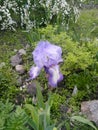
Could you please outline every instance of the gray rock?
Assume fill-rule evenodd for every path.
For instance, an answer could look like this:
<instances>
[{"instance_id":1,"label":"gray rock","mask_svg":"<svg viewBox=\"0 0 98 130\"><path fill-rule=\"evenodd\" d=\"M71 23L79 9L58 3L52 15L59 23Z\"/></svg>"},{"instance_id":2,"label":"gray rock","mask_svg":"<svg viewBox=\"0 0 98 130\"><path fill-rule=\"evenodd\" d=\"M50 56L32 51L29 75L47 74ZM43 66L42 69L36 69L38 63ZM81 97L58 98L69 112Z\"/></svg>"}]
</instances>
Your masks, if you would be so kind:
<instances>
[{"instance_id":1,"label":"gray rock","mask_svg":"<svg viewBox=\"0 0 98 130\"><path fill-rule=\"evenodd\" d=\"M77 95L78 91L78 90L77 86L75 86L72 93L72 96Z\"/></svg>"},{"instance_id":2,"label":"gray rock","mask_svg":"<svg viewBox=\"0 0 98 130\"><path fill-rule=\"evenodd\" d=\"M36 81L31 81L33 82L26 83L26 89L28 94L32 97L36 97L37 92L37 88L36 90L37 86ZM44 87L41 87L41 91L42 93L44 89L42 88Z\"/></svg>"},{"instance_id":3,"label":"gray rock","mask_svg":"<svg viewBox=\"0 0 98 130\"><path fill-rule=\"evenodd\" d=\"M66 114L69 108L67 107L69 106L66 106L62 104L60 107L60 111L64 114L65 112Z\"/></svg>"},{"instance_id":4,"label":"gray rock","mask_svg":"<svg viewBox=\"0 0 98 130\"><path fill-rule=\"evenodd\" d=\"M5 66L5 62L1 62L0 65L0 69L1 69Z\"/></svg>"},{"instance_id":5,"label":"gray rock","mask_svg":"<svg viewBox=\"0 0 98 130\"><path fill-rule=\"evenodd\" d=\"M30 48L30 45L28 44L25 46L25 50L26 49Z\"/></svg>"},{"instance_id":6,"label":"gray rock","mask_svg":"<svg viewBox=\"0 0 98 130\"><path fill-rule=\"evenodd\" d=\"M24 74L25 73L25 69L23 65L17 65L16 64L15 69L19 74Z\"/></svg>"},{"instance_id":7,"label":"gray rock","mask_svg":"<svg viewBox=\"0 0 98 130\"><path fill-rule=\"evenodd\" d=\"M17 52L17 49L14 49L14 52Z\"/></svg>"},{"instance_id":8,"label":"gray rock","mask_svg":"<svg viewBox=\"0 0 98 130\"><path fill-rule=\"evenodd\" d=\"M27 93L31 96L36 96L36 91L37 93L36 86L37 88L36 83L37 82L32 81L34 82L29 83L27 86Z\"/></svg>"},{"instance_id":9,"label":"gray rock","mask_svg":"<svg viewBox=\"0 0 98 130\"><path fill-rule=\"evenodd\" d=\"M86 115L88 119L96 123L97 127L98 125L98 100L93 100L91 101L86 101L81 103L81 110L82 114Z\"/></svg>"},{"instance_id":10,"label":"gray rock","mask_svg":"<svg viewBox=\"0 0 98 130\"><path fill-rule=\"evenodd\" d=\"M21 105L22 106L24 101L25 101L26 98L24 94L17 94L16 99L15 97L15 102L17 105Z\"/></svg>"},{"instance_id":11,"label":"gray rock","mask_svg":"<svg viewBox=\"0 0 98 130\"><path fill-rule=\"evenodd\" d=\"M23 80L21 76L20 75L17 79L17 86L22 86L23 82Z\"/></svg>"},{"instance_id":12,"label":"gray rock","mask_svg":"<svg viewBox=\"0 0 98 130\"><path fill-rule=\"evenodd\" d=\"M26 55L26 51L23 49L21 49L18 51L20 55Z\"/></svg>"},{"instance_id":13,"label":"gray rock","mask_svg":"<svg viewBox=\"0 0 98 130\"><path fill-rule=\"evenodd\" d=\"M12 56L10 60L11 61L11 65L14 67L17 65L22 63L22 58L19 54L15 54L17 55Z\"/></svg>"}]
</instances>

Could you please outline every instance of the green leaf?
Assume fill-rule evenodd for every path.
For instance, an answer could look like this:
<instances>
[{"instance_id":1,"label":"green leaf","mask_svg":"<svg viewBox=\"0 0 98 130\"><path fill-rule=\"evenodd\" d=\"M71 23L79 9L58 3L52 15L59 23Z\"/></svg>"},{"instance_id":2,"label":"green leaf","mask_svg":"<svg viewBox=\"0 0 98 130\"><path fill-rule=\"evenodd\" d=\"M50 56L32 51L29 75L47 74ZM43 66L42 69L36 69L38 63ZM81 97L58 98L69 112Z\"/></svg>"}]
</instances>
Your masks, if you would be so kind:
<instances>
[{"instance_id":1,"label":"green leaf","mask_svg":"<svg viewBox=\"0 0 98 130\"><path fill-rule=\"evenodd\" d=\"M49 126L44 130L57 130L57 127L56 129L54 124Z\"/></svg>"},{"instance_id":2,"label":"green leaf","mask_svg":"<svg viewBox=\"0 0 98 130\"><path fill-rule=\"evenodd\" d=\"M5 127L4 128L5 120L2 118L0 118L0 130L3 130ZM1 117L1 116L0 115L0 117Z\"/></svg>"},{"instance_id":3,"label":"green leaf","mask_svg":"<svg viewBox=\"0 0 98 130\"><path fill-rule=\"evenodd\" d=\"M52 103L51 98L49 96L48 100L45 105L45 109L44 120L44 128L45 128L50 125L50 110Z\"/></svg>"},{"instance_id":4,"label":"green leaf","mask_svg":"<svg viewBox=\"0 0 98 130\"><path fill-rule=\"evenodd\" d=\"M39 119L39 130L44 130L44 124L43 126L44 116L44 112L40 112Z\"/></svg>"},{"instance_id":5,"label":"green leaf","mask_svg":"<svg viewBox=\"0 0 98 130\"><path fill-rule=\"evenodd\" d=\"M74 116L70 118L72 119L70 120L75 120L79 122L83 123L90 126L96 130L98 129L93 125L93 123L87 119L83 118L85 117L78 116Z\"/></svg>"},{"instance_id":6,"label":"green leaf","mask_svg":"<svg viewBox=\"0 0 98 130\"><path fill-rule=\"evenodd\" d=\"M39 130L39 118L38 109L32 105L30 104L25 104L25 107L31 115L32 119L32 120L35 124L36 128L35 130Z\"/></svg>"},{"instance_id":7,"label":"green leaf","mask_svg":"<svg viewBox=\"0 0 98 130\"><path fill-rule=\"evenodd\" d=\"M38 107L41 108L43 108L44 110L45 104L44 106L43 96L41 90L41 88L38 82L36 82L37 86L36 84L37 88L37 98L38 102L36 103L38 103Z\"/></svg>"},{"instance_id":8,"label":"green leaf","mask_svg":"<svg viewBox=\"0 0 98 130\"><path fill-rule=\"evenodd\" d=\"M67 130L71 130L70 125L69 121L68 123L67 121L65 124Z\"/></svg>"},{"instance_id":9,"label":"green leaf","mask_svg":"<svg viewBox=\"0 0 98 130\"><path fill-rule=\"evenodd\" d=\"M37 130L37 127L33 120L30 118L29 117L28 124L35 130Z\"/></svg>"}]
</instances>

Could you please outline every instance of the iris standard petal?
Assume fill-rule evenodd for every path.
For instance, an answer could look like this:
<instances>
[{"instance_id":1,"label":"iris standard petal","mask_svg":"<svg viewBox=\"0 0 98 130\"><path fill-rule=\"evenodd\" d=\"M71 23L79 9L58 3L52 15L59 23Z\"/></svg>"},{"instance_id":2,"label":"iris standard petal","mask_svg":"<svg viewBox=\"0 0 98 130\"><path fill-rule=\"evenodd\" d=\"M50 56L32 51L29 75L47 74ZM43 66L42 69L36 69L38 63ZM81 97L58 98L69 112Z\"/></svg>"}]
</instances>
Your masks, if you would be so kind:
<instances>
[{"instance_id":1,"label":"iris standard petal","mask_svg":"<svg viewBox=\"0 0 98 130\"><path fill-rule=\"evenodd\" d=\"M29 72L30 78L30 79L34 79L39 75L41 68L40 68L36 66L32 66Z\"/></svg>"},{"instance_id":2,"label":"iris standard petal","mask_svg":"<svg viewBox=\"0 0 98 130\"><path fill-rule=\"evenodd\" d=\"M53 45L47 41L40 41L35 49L32 54L33 54L34 63L39 67L42 68L43 66L50 67L51 65L55 65L63 61L61 57L62 53L62 51L61 47L54 45Z\"/></svg>"},{"instance_id":3,"label":"iris standard petal","mask_svg":"<svg viewBox=\"0 0 98 130\"><path fill-rule=\"evenodd\" d=\"M58 81L59 83L62 79L63 81L63 76L60 72L59 65L54 65L56 66L53 66L49 68L46 68L45 66L45 70L48 75L48 82L51 87L57 87Z\"/></svg>"}]
</instances>

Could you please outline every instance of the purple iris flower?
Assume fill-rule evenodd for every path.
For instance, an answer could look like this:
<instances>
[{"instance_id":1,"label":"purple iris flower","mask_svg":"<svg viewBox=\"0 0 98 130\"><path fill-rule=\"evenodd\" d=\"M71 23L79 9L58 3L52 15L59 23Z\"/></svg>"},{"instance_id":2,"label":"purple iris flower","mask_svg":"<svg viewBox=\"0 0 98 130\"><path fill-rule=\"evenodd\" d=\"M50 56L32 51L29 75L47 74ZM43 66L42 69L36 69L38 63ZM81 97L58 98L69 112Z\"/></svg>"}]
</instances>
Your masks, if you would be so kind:
<instances>
[{"instance_id":1,"label":"purple iris flower","mask_svg":"<svg viewBox=\"0 0 98 130\"><path fill-rule=\"evenodd\" d=\"M32 54L33 54L33 56L34 62L36 66L34 68L34 66L30 69L29 73L31 78L29 79L35 79L39 74L41 69L44 68L46 72L46 74L48 75L47 79L48 77L48 82L51 87L56 87L58 83L59 82L63 79L63 75L60 72L59 66L58 64L63 61L62 56L61 58L62 52L62 51L61 47L57 46L52 44L47 41L40 41L35 49Z\"/></svg>"}]
</instances>

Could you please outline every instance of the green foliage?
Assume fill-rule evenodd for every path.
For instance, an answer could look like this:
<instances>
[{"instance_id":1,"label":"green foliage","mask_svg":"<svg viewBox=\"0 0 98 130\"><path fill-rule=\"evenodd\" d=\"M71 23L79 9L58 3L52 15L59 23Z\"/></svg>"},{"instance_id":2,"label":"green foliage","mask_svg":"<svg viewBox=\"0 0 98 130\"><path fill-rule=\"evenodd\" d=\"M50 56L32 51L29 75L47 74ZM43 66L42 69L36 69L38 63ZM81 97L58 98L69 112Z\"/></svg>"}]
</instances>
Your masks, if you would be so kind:
<instances>
[{"instance_id":1,"label":"green foliage","mask_svg":"<svg viewBox=\"0 0 98 130\"><path fill-rule=\"evenodd\" d=\"M68 36L66 32L59 30L58 26L54 26L48 25L47 27L43 28L41 28L35 31L36 36L34 35L35 36L33 40L33 33L32 35L33 29L30 34L32 36L31 40L32 42L32 46L35 46L38 41L41 40L47 40L54 44L61 46L63 53L62 58L63 56L63 62L61 65L61 70L64 76L65 74L66 78L65 80L67 88L72 90L74 88L75 84L79 90L79 95L78 95L81 101L86 95L87 99L89 95L91 92L94 92L97 86L97 81L95 77L97 77L98 67L98 42L96 38L92 41L90 41L86 43L84 42L82 45L80 42L76 42L71 39L70 36ZM44 80L43 81L43 83L47 83L46 82L41 75L40 81Z\"/></svg>"},{"instance_id":2,"label":"green foliage","mask_svg":"<svg viewBox=\"0 0 98 130\"><path fill-rule=\"evenodd\" d=\"M61 115L60 110L60 108L63 103L63 106L66 100L66 95L64 96L62 95L61 97L61 95L57 93L53 93L51 97L51 99L53 102L51 108L51 114L52 112L51 117L54 119L60 119Z\"/></svg>"},{"instance_id":3,"label":"green foliage","mask_svg":"<svg viewBox=\"0 0 98 130\"><path fill-rule=\"evenodd\" d=\"M61 127L65 130L65 129L68 130L97 130L98 129L93 122L88 119L87 118L82 116L83 115L74 116L76 115L70 115L72 116L68 116L65 121L64 119L62 122L62 123L59 124L57 128L60 129Z\"/></svg>"},{"instance_id":4,"label":"green foliage","mask_svg":"<svg viewBox=\"0 0 98 130\"><path fill-rule=\"evenodd\" d=\"M10 69L5 67L1 69L0 72L0 98L1 100L5 100L8 99L13 100L13 99L18 92L19 91L15 86L15 82L16 84L15 77L13 80L13 76L14 76L10 70L8 70Z\"/></svg>"},{"instance_id":5,"label":"green foliage","mask_svg":"<svg viewBox=\"0 0 98 130\"><path fill-rule=\"evenodd\" d=\"M53 130L55 128L55 124L52 123L50 117L50 110L52 102L51 98L49 97L47 102L44 103L43 98L41 91L41 89L38 83L37 84L37 106L34 106L30 104L25 104L26 113L29 115L30 115L30 117L29 122L28 122L31 127L35 130Z\"/></svg>"},{"instance_id":6,"label":"green foliage","mask_svg":"<svg viewBox=\"0 0 98 130\"><path fill-rule=\"evenodd\" d=\"M44 108L42 108L40 106L38 102L37 107L30 104L25 104L24 108L23 110L20 106L16 106L11 103L7 100L5 103L1 102L0 103L0 129L3 130L28 130L32 128L35 130L57 130L61 129L62 125L66 127L66 130L77 130L81 129L86 130L93 130L93 129L97 130L97 129L93 124L93 123L88 120L87 119L80 116L72 116L67 119L60 124L59 124L57 128L55 126L50 118L50 112L51 102L53 99L54 98L49 98L47 102L43 102L44 104ZM42 97L41 91L39 85L37 90L39 97ZM43 107L43 105L41 105L42 107ZM39 102L40 102L41 101L37 101ZM43 100L42 98L41 100ZM25 108L25 112L24 110Z\"/></svg>"},{"instance_id":7,"label":"green foliage","mask_svg":"<svg viewBox=\"0 0 98 130\"><path fill-rule=\"evenodd\" d=\"M79 12L78 7L81 2L79 1L61 1L53 0L47 1L49 0L44 1L40 0L26 0L22 1L16 0L4 0L6 1L0 0L0 15L1 13L0 22L1 23L0 26L1 30L8 29L15 30L15 28L16 26L21 27L24 29L29 30L33 27L34 28L42 26L46 26L46 25L51 23L54 24L56 23L57 24L64 27L69 24L69 21L74 22L77 18L79 14Z\"/></svg>"},{"instance_id":8,"label":"green foliage","mask_svg":"<svg viewBox=\"0 0 98 130\"><path fill-rule=\"evenodd\" d=\"M28 120L28 119L24 111L21 107L17 106L15 109L15 106L7 100L5 104L2 102L0 102L0 130L24 130L22 129L28 130L26 126L25 126Z\"/></svg>"},{"instance_id":9,"label":"green foliage","mask_svg":"<svg viewBox=\"0 0 98 130\"><path fill-rule=\"evenodd\" d=\"M69 84L66 84L70 87L68 88L74 88L72 87L76 85L77 86L79 90L86 90L86 92L88 88L89 90L89 88L93 90L94 90L94 86L98 85L96 84L96 80L95 80L93 75L87 70L84 71L79 73L80 74L75 73L68 76L67 83Z\"/></svg>"},{"instance_id":10,"label":"green foliage","mask_svg":"<svg viewBox=\"0 0 98 130\"><path fill-rule=\"evenodd\" d=\"M85 118L81 116L73 116L72 115L71 120L75 120L84 124L88 125L94 129L97 130L97 129L93 124L92 122Z\"/></svg>"},{"instance_id":11,"label":"green foliage","mask_svg":"<svg viewBox=\"0 0 98 130\"><path fill-rule=\"evenodd\" d=\"M67 96L71 98L68 99L68 104L72 109L73 107L73 111L77 111L80 105L80 102L84 99L90 99L90 95L95 92L98 84L98 42L97 38L95 38L97 35L97 26L98 22L97 17L95 18L97 11L93 12L93 10L91 14L91 12L86 12L85 16L81 14L80 20L75 24L74 28L72 28L69 32L70 36L68 36L66 32L62 31L64 29L57 26L53 26L49 25L46 27L32 30L28 36L32 45L32 52L35 47L38 41L41 40L47 40L52 43L61 46L63 51L63 62L61 65L61 70L64 76L64 81L68 94ZM39 85L37 85L37 105L26 104L25 109L26 113L25 114L24 110L19 107L14 108L14 106L10 104L9 107L6 103L5 105L7 106L5 109L4 105L5 104L0 104L0 108L3 107L1 111L0 109L0 114L3 113L0 116L0 127L5 130L7 129L10 130L16 130L29 129L24 125L28 119L28 124L32 129L37 130L50 130L57 129L51 119L50 117L51 115L53 119L55 118L59 118L60 116L60 105L64 103L66 99L66 93L64 92L62 88L62 94L53 93L53 95L49 98L47 102L43 102L43 97L41 93ZM0 55L0 61L6 63L6 67L3 67L0 71L0 98L5 101L7 98L14 99L15 95L18 92L16 88L16 82L15 82L17 75L13 74L10 66L9 68L9 58L14 54L13 50L24 46L27 42L21 38L22 36L20 32L19 31L18 38L15 33L11 34L6 32L5 34L0 36L0 43L4 43L0 45L0 51L3 55ZM83 123L84 123L82 126L81 123L76 122L78 123L71 125L69 121L67 124L67 120L65 124L67 130L77 130L81 129L85 130L89 129L91 130L94 128L90 122L86 121L82 118L79 117L79 121ZM45 88L47 83L45 79L42 71L41 75L39 76L37 80L42 82L41 83ZM73 90L74 86L77 86L78 90L77 94L71 97L70 96ZM28 66L34 62L27 61L29 65ZM91 38L93 39L88 41L86 38ZM9 110L6 113L6 109L11 109ZM28 58L24 60L28 60L30 58L26 57ZM84 120L87 124L85 126ZM4 36L4 39L1 37ZM75 42L75 41L79 41L80 42ZM59 93L59 90L56 91ZM93 128L89 127L92 126ZM74 41L72 39L73 37ZM75 119L78 120L78 118ZM16 40L19 39L21 40Z\"/></svg>"},{"instance_id":12,"label":"green foliage","mask_svg":"<svg viewBox=\"0 0 98 130\"><path fill-rule=\"evenodd\" d=\"M75 24L71 24L69 28L69 34L73 39L73 40L81 42L81 43L90 41L90 40L95 38L98 37L98 13L97 9L93 9L89 10L82 10L78 19L76 23Z\"/></svg>"},{"instance_id":13,"label":"green foliage","mask_svg":"<svg viewBox=\"0 0 98 130\"><path fill-rule=\"evenodd\" d=\"M23 34L20 29L17 29L17 32L5 31L7 32L3 31L0 34L0 66L3 62L4 64L4 66L2 67L0 67L0 100L4 100L9 99L10 101L14 101L15 98L18 92L20 91L18 87L17 86L17 82L18 74L15 72L10 63L10 58L18 52L13 51L16 50L16 51L22 48L28 44L30 43L28 42ZM29 58L27 57L28 58L23 57L23 60L25 63L26 68L30 62ZM31 56L31 51L30 54ZM32 59L32 56L31 57Z\"/></svg>"},{"instance_id":14,"label":"green foliage","mask_svg":"<svg viewBox=\"0 0 98 130\"><path fill-rule=\"evenodd\" d=\"M17 50L23 48L28 42L25 37L23 32L19 29L17 29L17 32L5 31L0 32L0 62L6 62L7 64L8 65L9 65L11 56L15 54L17 52L13 51L16 49Z\"/></svg>"},{"instance_id":15,"label":"green foliage","mask_svg":"<svg viewBox=\"0 0 98 130\"><path fill-rule=\"evenodd\" d=\"M36 81L37 87L37 101L38 99L37 104L38 108L43 108L44 110L45 107L43 97L41 90L41 89L38 83ZM49 103L49 105L50 105L50 104Z\"/></svg>"},{"instance_id":16,"label":"green foliage","mask_svg":"<svg viewBox=\"0 0 98 130\"><path fill-rule=\"evenodd\" d=\"M70 107L74 110L73 111L79 110L81 101L86 100L88 100L93 97L91 96L92 94L94 98L96 91L97 87L97 83L98 83L96 76L97 77L96 73L93 73L88 70L85 70L85 71L77 73L70 74L66 80L66 84L67 88L73 91L73 88L76 86L78 90L77 93L78 94L76 94L70 98L69 103Z\"/></svg>"},{"instance_id":17,"label":"green foliage","mask_svg":"<svg viewBox=\"0 0 98 130\"><path fill-rule=\"evenodd\" d=\"M96 40L93 42L89 43L86 45L80 45L79 43L75 42L73 42L71 38L65 33L67 32L60 32L58 31L58 27L56 26L52 26L50 25L45 28L38 29L36 33L38 33L39 37L39 39L37 36L36 41L43 40L49 40L49 41L58 45L62 47L63 53L63 57L64 61L62 67L63 72L64 74L68 74L74 70L76 70L80 69L84 70L94 63L95 61L96 63L96 57L94 60L95 54L96 56L98 46ZM91 49L93 46L93 50ZM33 37L32 40L33 42ZM33 46L33 43L32 44ZM94 49L95 48L97 49Z\"/></svg>"}]
</instances>

